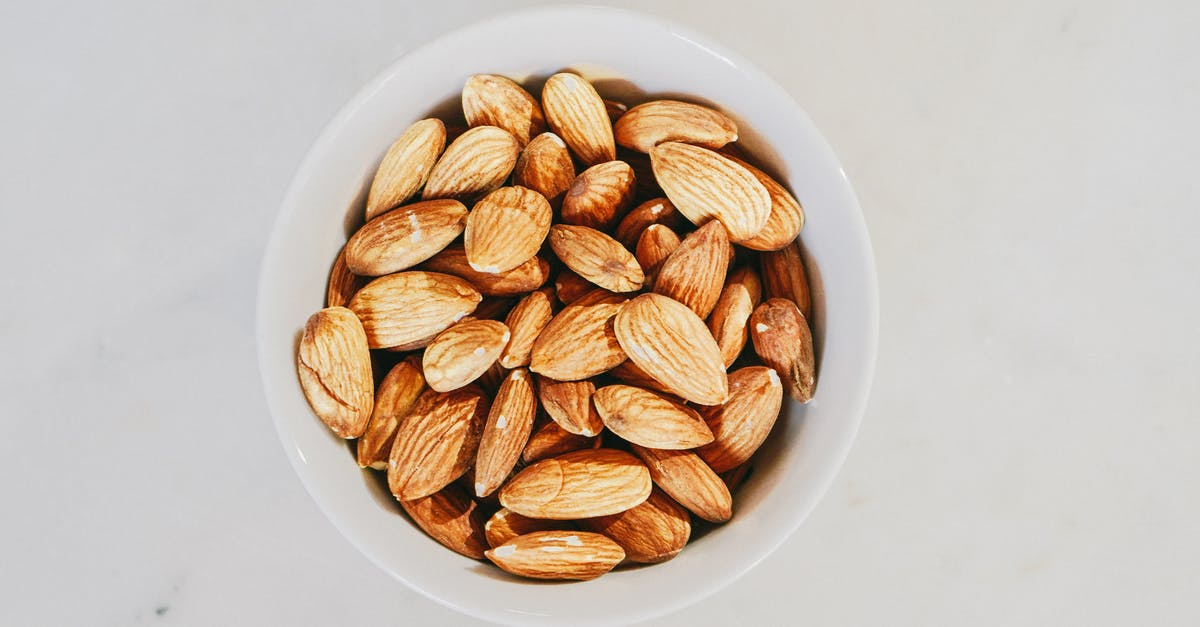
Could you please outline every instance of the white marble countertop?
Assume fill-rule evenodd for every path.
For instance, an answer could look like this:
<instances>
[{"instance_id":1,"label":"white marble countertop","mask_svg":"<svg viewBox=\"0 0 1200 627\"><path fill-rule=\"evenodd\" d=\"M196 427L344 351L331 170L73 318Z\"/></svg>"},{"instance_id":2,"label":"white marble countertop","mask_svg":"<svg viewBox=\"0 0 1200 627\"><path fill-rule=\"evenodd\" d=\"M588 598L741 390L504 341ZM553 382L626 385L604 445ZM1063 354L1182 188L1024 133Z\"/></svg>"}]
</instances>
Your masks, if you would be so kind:
<instances>
[{"instance_id":1,"label":"white marble countertop","mask_svg":"<svg viewBox=\"0 0 1200 627\"><path fill-rule=\"evenodd\" d=\"M825 132L860 194L878 257L882 307L880 356L874 392L859 440L830 494L800 531L767 561L714 598L654 622L659 625L1183 625L1200 623L1200 455L1200 117L1200 5L1190 2L934 2L893 3L657 3L647 9L717 36L781 81ZM295 3L272 2L25 3L0 8L0 258L4 299L0 314L0 464L6 502L0 524L0 625L466 625L472 621L434 604L386 577L336 533L304 491L280 448L260 390L252 331L258 261L284 190L306 149L339 106L391 58L444 30L503 8L482 1Z\"/></svg>"}]
</instances>

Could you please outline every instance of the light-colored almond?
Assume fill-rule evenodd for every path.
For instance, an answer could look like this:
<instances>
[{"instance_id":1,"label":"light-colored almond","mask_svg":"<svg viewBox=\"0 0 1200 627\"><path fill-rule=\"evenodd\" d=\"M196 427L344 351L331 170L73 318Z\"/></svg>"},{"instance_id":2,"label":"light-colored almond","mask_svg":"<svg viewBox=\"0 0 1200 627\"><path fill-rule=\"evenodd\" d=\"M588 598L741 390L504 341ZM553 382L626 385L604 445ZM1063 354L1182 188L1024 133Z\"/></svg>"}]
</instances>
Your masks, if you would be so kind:
<instances>
[{"instance_id":1,"label":"light-colored almond","mask_svg":"<svg viewBox=\"0 0 1200 627\"><path fill-rule=\"evenodd\" d=\"M718 475L693 451L652 449L631 444L633 450L647 466L655 484L681 505L699 517L710 522L724 522L732 516L732 498L728 488Z\"/></svg>"},{"instance_id":2,"label":"light-colored almond","mask_svg":"<svg viewBox=\"0 0 1200 627\"><path fill-rule=\"evenodd\" d=\"M574 434L562 429L554 420L546 420L541 425L536 427L522 453L522 461L528 464L578 450L596 448L600 442L600 437L587 437Z\"/></svg>"},{"instance_id":3,"label":"light-colored almond","mask_svg":"<svg viewBox=\"0 0 1200 627\"><path fill-rule=\"evenodd\" d=\"M508 272L535 257L549 231L552 218L552 210L546 199L538 192L519 186L498 188L476 203L466 219L464 247L470 266L477 271L489 274Z\"/></svg>"},{"instance_id":4,"label":"light-colored almond","mask_svg":"<svg viewBox=\"0 0 1200 627\"><path fill-rule=\"evenodd\" d=\"M322 309L311 316L306 322L297 353L297 369L302 389L314 413L339 437L352 438L360 436L367 427L373 407L374 395L370 353L368 349L367 336L359 320L351 310L340 307Z\"/></svg>"},{"instance_id":5,"label":"light-colored almond","mask_svg":"<svg viewBox=\"0 0 1200 627\"><path fill-rule=\"evenodd\" d=\"M400 502L403 509L424 532L444 546L460 554L473 559L483 559L487 546L484 531L486 522L485 513L460 486L451 483L436 493L418 499Z\"/></svg>"},{"instance_id":6,"label":"light-colored almond","mask_svg":"<svg viewBox=\"0 0 1200 627\"><path fill-rule=\"evenodd\" d=\"M455 244L448 247L421 265L425 269L457 276L470 282L481 294L489 296L511 296L523 294L536 290L546 283L549 277L550 265L546 260L536 256L509 271L496 274L480 272L471 267L463 246Z\"/></svg>"},{"instance_id":7,"label":"light-colored almond","mask_svg":"<svg viewBox=\"0 0 1200 627\"><path fill-rule=\"evenodd\" d=\"M552 207L557 208L561 205L564 196L575 178L574 164L563 140L553 133L547 132L537 136L524 148L513 170L513 183L539 192L549 201Z\"/></svg>"},{"instance_id":8,"label":"light-colored almond","mask_svg":"<svg viewBox=\"0 0 1200 627\"><path fill-rule=\"evenodd\" d=\"M546 82L542 92L542 103L547 121L552 130L565 141L568 146L581 161L590 166L615 159L615 145L612 128L604 103L590 82L577 74L564 72L551 76Z\"/></svg>"},{"instance_id":9,"label":"light-colored almond","mask_svg":"<svg viewBox=\"0 0 1200 627\"><path fill-rule=\"evenodd\" d=\"M601 290L594 290L560 312L548 323L533 345L529 369L539 374L560 381L574 381L583 380L609 370L626 359L625 352L621 348L613 331L611 320L622 308L628 298Z\"/></svg>"},{"instance_id":10,"label":"light-colored almond","mask_svg":"<svg viewBox=\"0 0 1200 627\"><path fill-rule=\"evenodd\" d=\"M680 245L681 241L677 235L670 228L660 224L652 224L643 231L635 250L635 257L643 269L646 285L653 286L662 265Z\"/></svg>"},{"instance_id":11,"label":"light-colored almond","mask_svg":"<svg viewBox=\"0 0 1200 627\"><path fill-rule=\"evenodd\" d=\"M475 496L486 497L496 490L512 471L529 439L536 414L537 402L531 377L526 369L519 368L512 371L501 385L491 406L479 446L475 468Z\"/></svg>"},{"instance_id":12,"label":"light-colored almond","mask_svg":"<svg viewBox=\"0 0 1200 627\"><path fill-rule=\"evenodd\" d=\"M579 531L550 530L535 532L517 537L485 553L486 557L503 570L512 574L528 578L558 580L587 580L594 579L608 572L625 558L625 553L617 543L602 534Z\"/></svg>"},{"instance_id":13,"label":"light-colored almond","mask_svg":"<svg viewBox=\"0 0 1200 627\"><path fill-rule=\"evenodd\" d=\"M469 387L445 393L428 390L422 394L397 430L388 465L389 488L395 497L402 501L418 499L437 492L459 478L475 460L480 436L488 410L488 403L478 388Z\"/></svg>"},{"instance_id":14,"label":"light-colored almond","mask_svg":"<svg viewBox=\"0 0 1200 627\"><path fill-rule=\"evenodd\" d=\"M675 450L695 448L713 441L713 434L696 411L687 406L645 389L627 385L609 385L597 390L593 396L593 402L606 427L616 435L629 442L652 448Z\"/></svg>"},{"instance_id":15,"label":"light-colored almond","mask_svg":"<svg viewBox=\"0 0 1200 627\"><path fill-rule=\"evenodd\" d=\"M614 318L614 331L619 344L631 360L675 395L697 404L714 405L723 403L728 396L727 379L719 348L702 320L688 307L668 297L647 292L628 302Z\"/></svg>"},{"instance_id":16,"label":"light-colored almond","mask_svg":"<svg viewBox=\"0 0 1200 627\"><path fill-rule=\"evenodd\" d=\"M800 202L778 182L761 170L734 156L725 155L746 169L764 186L771 198L771 212L763 228L756 236L738 242L742 245L753 250L764 251L778 250L792 243L804 227L805 215Z\"/></svg>"},{"instance_id":17,"label":"light-colored almond","mask_svg":"<svg viewBox=\"0 0 1200 627\"><path fill-rule=\"evenodd\" d=\"M810 319L812 311L809 284L805 267L798 246L793 244L776 251L762 253L761 258L762 281L766 298L785 298L795 303L806 319Z\"/></svg>"},{"instance_id":18,"label":"light-colored almond","mask_svg":"<svg viewBox=\"0 0 1200 627\"><path fill-rule=\"evenodd\" d=\"M615 141L622 146L642 152L648 152L655 146L664 142L681 142L716 149L737 139L738 133L736 124L726 115L706 106L672 100L655 100L638 105L629 110L616 121L614 131Z\"/></svg>"},{"instance_id":19,"label":"light-colored almond","mask_svg":"<svg viewBox=\"0 0 1200 627\"><path fill-rule=\"evenodd\" d=\"M476 380L494 364L510 338L510 331L501 321L477 320L460 321L439 334L425 349L422 364L427 384L437 392L448 392L462 387Z\"/></svg>"},{"instance_id":20,"label":"light-colored almond","mask_svg":"<svg viewBox=\"0 0 1200 627\"><path fill-rule=\"evenodd\" d=\"M348 305L361 321L371 348L400 347L403 351L427 345L439 333L475 309L482 297L471 284L458 277L435 272L407 271L377 278L358 291Z\"/></svg>"},{"instance_id":21,"label":"light-colored almond","mask_svg":"<svg viewBox=\"0 0 1200 627\"><path fill-rule=\"evenodd\" d=\"M612 228L628 211L633 200L635 191L635 176L631 166L621 161L610 161L589 167L576 177L562 201L561 218L563 223L590 227L606 231Z\"/></svg>"},{"instance_id":22,"label":"light-colored almond","mask_svg":"<svg viewBox=\"0 0 1200 627\"><path fill-rule=\"evenodd\" d=\"M366 276L380 276L407 269L424 261L443 249L462 233L467 219L467 208L457 200L443 199L415 203L389 211L367 223L352 236L345 247L345 257L348 268L356 274Z\"/></svg>"},{"instance_id":23,"label":"light-colored almond","mask_svg":"<svg viewBox=\"0 0 1200 627\"><path fill-rule=\"evenodd\" d=\"M568 269L563 268L556 277L554 286L557 299L564 305L569 305L573 303L579 298L597 288L594 284Z\"/></svg>"},{"instance_id":24,"label":"light-colored almond","mask_svg":"<svg viewBox=\"0 0 1200 627\"><path fill-rule=\"evenodd\" d=\"M466 121L471 127L484 126L493 126L501 128L513 135L521 145L526 145L531 139L544 131L546 127L543 114L537 100L518 84L507 77L491 74L479 74L468 78L462 93L462 105Z\"/></svg>"},{"instance_id":25,"label":"light-colored almond","mask_svg":"<svg viewBox=\"0 0 1200 627\"><path fill-rule=\"evenodd\" d=\"M519 301L506 316L505 323L511 333L510 341L501 354L499 361L505 368L515 368L529 365L533 346L537 338L553 317L554 292L549 288L543 288L528 295Z\"/></svg>"},{"instance_id":26,"label":"light-colored almond","mask_svg":"<svg viewBox=\"0 0 1200 627\"><path fill-rule=\"evenodd\" d=\"M549 242L554 252L563 263L580 276L599 286L614 292L630 292L640 290L644 281L644 273L633 254L610 236L589 227L559 224L550 229Z\"/></svg>"},{"instance_id":27,"label":"light-colored almond","mask_svg":"<svg viewBox=\"0 0 1200 627\"><path fill-rule=\"evenodd\" d=\"M550 418L566 431L586 437L598 435L605 425L592 403L592 396L595 391L595 385L590 381L558 381L545 377L539 376L537 389L541 405Z\"/></svg>"},{"instance_id":28,"label":"light-colored almond","mask_svg":"<svg viewBox=\"0 0 1200 627\"><path fill-rule=\"evenodd\" d=\"M652 224L661 224L670 228L674 231L682 225L682 218L668 199L663 197L649 199L640 204L629 212L616 227L614 237L629 249L635 246L644 231Z\"/></svg>"},{"instance_id":29,"label":"light-colored almond","mask_svg":"<svg viewBox=\"0 0 1200 627\"><path fill-rule=\"evenodd\" d=\"M708 317L720 296L733 252L725 229L719 221L713 220L686 236L679 245L661 265L654 281L654 291L672 298L688 306L702 319Z\"/></svg>"},{"instance_id":30,"label":"light-colored almond","mask_svg":"<svg viewBox=\"0 0 1200 627\"><path fill-rule=\"evenodd\" d=\"M715 438L712 442L697 449L697 454L717 473L726 472L746 462L767 438L779 415L782 404L783 390L778 374L771 368L759 366L751 366L729 373L730 398L724 405L700 408L700 412Z\"/></svg>"},{"instance_id":31,"label":"light-colored almond","mask_svg":"<svg viewBox=\"0 0 1200 627\"><path fill-rule=\"evenodd\" d=\"M681 213L695 224L702 225L710 219L719 219L727 229L731 240L736 243L757 236L765 225L771 211L771 198L765 187L749 171L726 157L705 148L674 142L665 142L650 150L654 173L667 196Z\"/></svg>"},{"instance_id":32,"label":"light-colored almond","mask_svg":"<svg viewBox=\"0 0 1200 627\"><path fill-rule=\"evenodd\" d=\"M634 456L622 451L601 448L576 451L529 465L508 481L501 490L500 499L502 506L529 517L563 520L571 520L613 514L626 510L643 502L651 492L651 478L646 466Z\"/></svg>"},{"instance_id":33,"label":"light-colored almond","mask_svg":"<svg viewBox=\"0 0 1200 627\"><path fill-rule=\"evenodd\" d=\"M581 520L578 525L585 530L600 533L613 540L623 548L629 561L640 563L660 563L675 557L684 547L690 538L691 526L688 511L656 487L645 502L622 513L606 516Z\"/></svg>"},{"instance_id":34,"label":"light-colored almond","mask_svg":"<svg viewBox=\"0 0 1200 627\"><path fill-rule=\"evenodd\" d=\"M484 526L485 537L492 548L497 547L519 536L539 531L562 530L572 530L576 528L572 521L550 520L532 518L520 515L505 508L501 508L487 520Z\"/></svg>"},{"instance_id":35,"label":"light-colored almond","mask_svg":"<svg viewBox=\"0 0 1200 627\"><path fill-rule=\"evenodd\" d=\"M776 371L790 396L803 404L812 400L816 385L815 362L811 332L803 315L791 300L773 297L759 305L752 314L749 321L754 349L764 363Z\"/></svg>"},{"instance_id":36,"label":"light-colored almond","mask_svg":"<svg viewBox=\"0 0 1200 627\"><path fill-rule=\"evenodd\" d=\"M360 466L386 470L396 430L426 388L420 358L415 355L410 355L391 369L381 382L375 396L374 408L368 426L357 442L357 460Z\"/></svg>"},{"instance_id":37,"label":"light-colored almond","mask_svg":"<svg viewBox=\"0 0 1200 627\"><path fill-rule=\"evenodd\" d=\"M742 267L730 273L723 290L708 320L708 326L721 352L723 361L726 368L730 367L741 353L748 340L748 321L751 314L761 301L762 287L758 276L752 267Z\"/></svg>"},{"instance_id":38,"label":"light-colored almond","mask_svg":"<svg viewBox=\"0 0 1200 627\"><path fill-rule=\"evenodd\" d=\"M453 198L464 201L471 201L501 186L513 169L520 151L520 143L509 132L494 126L478 126L468 130L450 144L432 169L422 195L423 199Z\"/></svg>"},{"instance_id":39,"label":"light-colored almond","mask_svg":"<svg viewBox=\"0 0 1200 627\"><path fill-rule=\"evenodd\" d=\"M446 130L442 121L434 117L413 123L390 147L377 170L368 193L366 208L366 220L370 221L381 214L402 204L414 195L426 182L434 165L445 146L447 137Z\"/></svg>"},{"instance_id":40,"label":"light-colored almond","mask_svg":"<svg viewBox=\"0 0 1200 627\"><path fill-rule=\"evenodd\" d=\"M326 307L345 307L356 292L367 283L370 279L353 274L345 264L345 251L344 247L339 252L331 269L327 287Z\"/></svg>"}]
</instances>

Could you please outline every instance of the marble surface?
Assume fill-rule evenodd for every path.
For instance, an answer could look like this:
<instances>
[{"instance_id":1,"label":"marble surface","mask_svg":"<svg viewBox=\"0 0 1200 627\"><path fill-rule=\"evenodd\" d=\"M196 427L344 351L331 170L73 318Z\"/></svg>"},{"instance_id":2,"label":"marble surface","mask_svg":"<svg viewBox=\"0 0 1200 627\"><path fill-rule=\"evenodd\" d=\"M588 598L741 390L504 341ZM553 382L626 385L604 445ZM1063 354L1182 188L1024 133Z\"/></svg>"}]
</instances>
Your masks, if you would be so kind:
<instances>
[{"instance_id":1,"label":"marble surface","mask_svg":"<svg viewBox=\"0 0 1200 627\"><path fill-rule=\"evenodd\" d=\"M658 625L830 625L1195 624L1200 621L1199 463L1200 421L1200 175L1200 5L1188 2L932 2L883 3L656 3L642 8L715 35L781 81L824 130L860 195L877 253L882 299L881 347L875 389L859 440L830 494L792 540L747 576L708 601L653 622ZM258 260L284 189L310 143L342 102L391 59L445 29L522 2L352 2L9 3L0 8L0 260L4 298L0 313L0 467L6 503L0 522L0 625L474 624L389 580L337 534L308 497L287 463L266 411L256 369L253 322Z\"/></svg>"}]
</instances>

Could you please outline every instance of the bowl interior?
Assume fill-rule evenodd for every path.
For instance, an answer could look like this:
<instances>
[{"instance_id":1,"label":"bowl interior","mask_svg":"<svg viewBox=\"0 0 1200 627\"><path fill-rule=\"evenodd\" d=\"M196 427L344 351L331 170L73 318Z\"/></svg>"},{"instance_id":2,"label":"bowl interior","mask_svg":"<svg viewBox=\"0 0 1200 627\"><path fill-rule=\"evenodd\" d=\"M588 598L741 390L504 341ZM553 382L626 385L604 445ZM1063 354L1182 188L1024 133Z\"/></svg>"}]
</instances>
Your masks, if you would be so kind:
<instances>
[{"instance_id":1,"label":"bowl interior","mask_svg":"<svg viewBox=\"0 0 1200 627\"><path fill-rule=\"evenodd\" d=\"M783 90L740 58L676 26L630 12L595 8L548 8L510 14L452 32L399 59L348 103L313 146L289 190L263 262L257 311L260 366L269 405L288 455L314 499L349 540L381 568L434 600L480 618L515 624L613 624L648 618L699 600L740 576L786 539L825 492L852 441L864 408L873 369L877 323L875 272L861 211L837 161L813 125ZM766 169L788 185L804 206L808 220L801 240L813 286L820 377L816 399L804 408L791 402L756 461L754 474L736 495L734 520L714 529L664 565L620 571L591 582L567 584L533 583L508 577L496 569L453 554L425 536L405 518L377 474L357 468L345 442L332 435L307 407L294 370L294 349L305 319L322 306L330 261L359 222L366 191L380 158L394 139L412 122L430 114L456 115L461 84L472 74L490 71L525 81L535 95L546 76L568 67L592 79L603 95L630 102L670 95L713 104L739 121L740 140Z\"/></svg>"}]
</instances>

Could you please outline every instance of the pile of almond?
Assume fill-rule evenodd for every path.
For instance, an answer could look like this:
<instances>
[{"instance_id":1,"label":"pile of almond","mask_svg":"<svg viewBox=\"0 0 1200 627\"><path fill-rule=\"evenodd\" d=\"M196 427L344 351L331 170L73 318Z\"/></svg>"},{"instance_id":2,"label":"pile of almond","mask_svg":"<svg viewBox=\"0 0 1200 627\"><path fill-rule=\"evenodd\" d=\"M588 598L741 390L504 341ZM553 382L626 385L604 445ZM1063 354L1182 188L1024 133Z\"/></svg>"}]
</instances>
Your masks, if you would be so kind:
<instances>
[{"instance_id":1,"label":"pile of almond","mask_svg":"<svg viewBox=\"0 0 1200 627\"><path fill-rule=\"evenodd\" d=\"M465 129L427 118L410 126L384 155L367 196L364 222L333 263L325 308L309 318L297 351L299 379L313 411L341 438L357 438L357 463L386 472L390 489L413 521L438 542L465 556L490 560L509 573L536 578L591 580L623 562L656 563L675 557L692 535L692 517L719 524L732 516L732 493L780 414L784 391L802 403L812 399L815 383L808 283L796 241L805 219L799 201L736 148L737 124L712 107L659 99L632 107L603 99L585 78L562 72L546 80L540 102L518 83L496 74L472 76L462 92Z\"/></svg>"}]
</instances>

